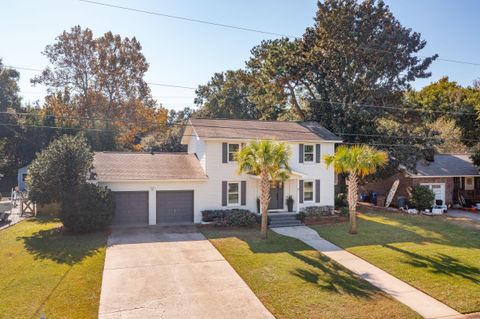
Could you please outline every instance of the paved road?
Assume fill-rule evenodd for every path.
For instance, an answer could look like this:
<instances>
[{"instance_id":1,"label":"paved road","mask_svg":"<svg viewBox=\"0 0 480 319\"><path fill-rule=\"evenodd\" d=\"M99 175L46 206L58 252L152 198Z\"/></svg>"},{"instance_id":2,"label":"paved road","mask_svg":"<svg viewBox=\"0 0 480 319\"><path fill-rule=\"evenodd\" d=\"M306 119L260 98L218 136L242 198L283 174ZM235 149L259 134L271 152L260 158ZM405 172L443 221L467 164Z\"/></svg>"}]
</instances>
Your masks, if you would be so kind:
<instances>
[{"instance_id":1,"label":"paved road","mask_svg":"<svg viewBox=\"0 0 480 319\"><path fill-rule=\"evenodd\" d=\"M480 223L480 213L475 213L459 210L448 210L447 215L448 216L458 218L465 218L470 220L471 221L477 222Z\"/></svg>"},{"instance_id":2,"label":"paved road","mask_svg":"<svg viewBox=\"0 0 480 319\"><path fill-rule=\"evenodd\" d=\"M205 237L193 228L153 228L119 229L114 231L109 238L104 269L99 312L99 319L128 318L212 318L274 318L223 257Z\"/></svg>"},{"instance_id":3,"label":"paved road","mask_svg":"<svg viewBox=\"0 0 480 319\"><path fill-rule=\"evenodd\" d=\"M429 319L451 319L463 318L462 315L453 309L382 270L320 237L318 233L309 227L303 226L296 227L274 228L272 230L282 235L299 239L345 267L406 305L418 313L423 317Z\"/></svg>"}]
</instances>

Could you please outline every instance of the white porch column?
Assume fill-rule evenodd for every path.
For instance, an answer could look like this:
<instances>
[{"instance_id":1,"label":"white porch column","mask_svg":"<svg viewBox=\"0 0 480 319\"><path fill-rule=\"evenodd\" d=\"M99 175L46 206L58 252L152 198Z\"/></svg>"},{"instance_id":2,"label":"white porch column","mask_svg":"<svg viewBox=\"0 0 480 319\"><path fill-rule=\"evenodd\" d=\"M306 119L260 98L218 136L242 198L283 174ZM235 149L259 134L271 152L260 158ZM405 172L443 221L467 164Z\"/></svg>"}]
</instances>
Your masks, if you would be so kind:
<instances>
[{"instance_id":1,"label":"white porch column","mask_svg":"<svg viewBox=\"0 0 480 319\"><path fill-rule=\"evenodd\" d=\"M156 223L156 188L152 186L152 187L149 188L148 201L148 216L149 214L148 221L149 225L155 225Z\"/></svg>"}]
</instances>

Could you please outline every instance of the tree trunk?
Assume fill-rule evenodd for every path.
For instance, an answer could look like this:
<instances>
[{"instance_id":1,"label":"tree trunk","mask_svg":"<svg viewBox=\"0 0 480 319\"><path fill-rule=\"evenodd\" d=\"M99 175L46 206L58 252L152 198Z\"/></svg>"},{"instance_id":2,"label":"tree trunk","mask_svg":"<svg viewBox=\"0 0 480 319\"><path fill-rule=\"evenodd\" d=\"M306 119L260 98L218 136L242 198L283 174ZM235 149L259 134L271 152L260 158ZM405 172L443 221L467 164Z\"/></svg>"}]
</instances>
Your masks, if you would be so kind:
<instances>
[{"instance_id":1,"label":"tree trunk","mask_svg":"<svg viewBox=\"0 0 480 319\"><path fill-rule=\"evenodd\" d=\"M269 177L267 172L262 172L260 176L261 178L261 193L260 197L261 217L261 239L267 239L268 227L268 223L267 212L270 199L270 182Z\"/></svg>"},{"instance_id":2,"label":"tree trunk","mask_svg":"<svg viewBox=\"0 0 480 319\"><path fill-rule=\"evenodd\" d=\"M358 198L358 176L354 173L350 173L347 180L348 190L349 217L349 234L356 234L357 232L356 214L356 210Z\"/></svg>"}]
</instances>

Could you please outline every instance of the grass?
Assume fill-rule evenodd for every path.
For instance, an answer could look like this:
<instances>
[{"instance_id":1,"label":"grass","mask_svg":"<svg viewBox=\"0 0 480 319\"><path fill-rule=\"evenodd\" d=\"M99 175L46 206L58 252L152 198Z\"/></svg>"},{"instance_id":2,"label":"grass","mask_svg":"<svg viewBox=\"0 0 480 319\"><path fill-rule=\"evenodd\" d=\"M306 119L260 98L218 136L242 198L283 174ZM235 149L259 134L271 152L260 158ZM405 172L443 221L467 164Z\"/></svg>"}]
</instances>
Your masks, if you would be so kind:
<instances>
[{"instance_id":1,"label":"grass","mask_svg":"<svg viewBox=\"0 0 480 319\"><path fill-rule=\"evenodd\" d=\"M373 213L359 215L358 235L351 235L347 233L347 225L343 224L316 226L312 227L324 238L340 246L428 294L462 313L480 312L480 231L473 227L467 227L452 223L442 218L423 216L415 216L387 213L383 214Z\"/></svg>"},{"instance_id":2,"label":"grass","mask_svg":"<svg viewBox=\"0 0 480 319\"><path fill-rule=\"evenodd\" d=\"M272 313L276 318L386 318L420 318L417 314L405 306L387 296L368 283L300 241L271 232L267 241L260 240L260 232L255 229L223 229L208 228L201 230L204 234L222 254L245 281L263 303Z\"/></svg>"},{"instance_id":3,"label":"grass","mask_svg":"<svg viewBox=\"0 0 480 319\"><path fill-rule=\"evenodd\" d=\"M19 223L0 232L0 289L1 293L0 310L0 318L39 318L44 315L48 318L97 318L107 235L106 233L98 233L79 235L64 235L57 230L62 225L53 219L31 219Z\"/></svg>"}]
</instances>

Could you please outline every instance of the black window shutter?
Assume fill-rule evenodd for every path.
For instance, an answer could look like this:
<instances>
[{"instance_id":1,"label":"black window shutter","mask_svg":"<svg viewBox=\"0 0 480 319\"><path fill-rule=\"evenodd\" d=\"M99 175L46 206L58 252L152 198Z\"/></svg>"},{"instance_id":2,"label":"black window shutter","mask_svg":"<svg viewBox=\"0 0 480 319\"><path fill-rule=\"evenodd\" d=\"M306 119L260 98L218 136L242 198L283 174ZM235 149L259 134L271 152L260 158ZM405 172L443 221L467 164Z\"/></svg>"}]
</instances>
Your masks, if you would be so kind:
<instances>
[{"instance_id":1,"label":"black window shutter","mask_svg":"<svg viewBox=\"0 0 480 319\"><path fill-rule=\"evenodd\" d=\"M241 181L241 205L244 206L246 205L246 181Z\"/></svg>"},{"instance_id":2,"label":"black window shutter","mask_svg":"<svg viewBox=\"0 0 480 319\"><path fill-rule=\"evenodd\" d=\"M465 190L465 177L461 177L461 190Z\"/></svg>"},{"instance_id":3,"label":"black window shutter","mask_svg":"<svg viewBox=\"0 0 480 319\"><path fill-rule=\"evenodd\" d=\"M316 150L315 148L316 158L316 163L320 163L321 161L321 146L320 144L316 144L315 146Z\"/></svg>"},{"instance_id":4,"label":"black window shutter","mask_svg":"<svg viewBox=\"0 0 480 319\"><path fill-rule=\"evenodd\" d=\"M222 181L222 206L227 206L227 189L228 185L227 181Z\"/></svg>"},{"instance_id":5,"label":"black window shutter","mask_svg":"<svg viewBox=\"0 0 480 319\"><path fill-rule=\"evenodd\" d=\"M318 203L320 202L320 180L316 179L318 180L315 180L315 202Z\"/></svg>"},{"instance_id":6,"label":"black window shutter","mask_svg":"<svg viewBox=\"0 0 480 319\"><path fill-rule=\"evenodd\" d=\"M227 163L228 161L228 143L222 143L222 163Z\"/></svg>"},{"instance_id":7,"label":"black window shutter","mask_svg":"<svg viewBox=\"0 0 480 319\"><path fill-rule=\"evenodd\" d=\"M304 201L304 182L303 180L299 180L299 203L303 203Z\"/></svg>"},{"instance_id":8,"label":"black window shutter","mask_svg":"<svg viewBox=\"0 0 480 319\"><path fill-rule=\"evenodd\" d=\"M304 163L304 144L299 144L299 163Z\"/></svg>"}]
</instances>

